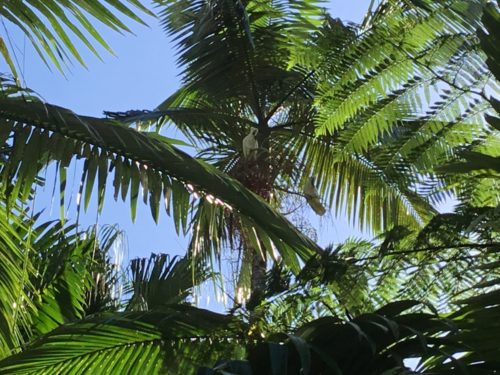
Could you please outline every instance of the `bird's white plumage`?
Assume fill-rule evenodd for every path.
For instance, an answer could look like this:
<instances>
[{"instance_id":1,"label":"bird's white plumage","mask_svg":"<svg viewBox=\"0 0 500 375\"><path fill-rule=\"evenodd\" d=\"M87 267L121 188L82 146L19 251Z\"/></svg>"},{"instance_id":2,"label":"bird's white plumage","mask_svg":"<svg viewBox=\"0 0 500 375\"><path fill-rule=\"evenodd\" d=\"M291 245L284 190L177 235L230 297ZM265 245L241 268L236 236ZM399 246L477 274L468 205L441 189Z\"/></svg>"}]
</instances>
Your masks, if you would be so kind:
<instances>
[{"instance_id":1,"label":"bird's white plumage","mask_svg":"<svg viewBox=\"0 0 500 375\"><path fill-rule=\"evenodd\" d=\"M314 181L313 177L309 177L305 183L303 191L305 196L308 203L315 213L321 216L325 214L326 210L320 201L320 197L317 190L314 185Z\"/></svg>"},{"instance_id":2,"label":"bird's white plumage","mask_svg":"<svg viewBox=\"0 0 500 375\"><path fill-rule=\"evenodd\" d=\"M246 160L247 159L254 159L256 156L258 148L258 142L256 138L258 131L257 129L252 128L249 134L243 138L243 144L242 142L243 150L243 154Z\"/></svg>"}]
</instances>

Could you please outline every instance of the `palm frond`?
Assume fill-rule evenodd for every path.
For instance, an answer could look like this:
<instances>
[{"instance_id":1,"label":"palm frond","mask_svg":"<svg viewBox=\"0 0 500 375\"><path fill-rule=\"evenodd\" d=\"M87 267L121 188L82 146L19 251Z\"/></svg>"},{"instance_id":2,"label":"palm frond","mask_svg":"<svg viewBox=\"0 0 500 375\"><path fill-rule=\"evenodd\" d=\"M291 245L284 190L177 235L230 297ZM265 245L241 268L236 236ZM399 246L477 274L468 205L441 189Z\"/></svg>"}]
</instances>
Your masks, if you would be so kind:
<instances>
[{"instance_id":1,"label":"palm frond","mask_svg":"<svg viewBox=\"0 0 500 375\"><path fill-rule=\"evenodd\" d=\"M480 2L470 2L462 8L457 2L433 4L423 8L408 2L394 2L382 3L365 30L334 53L325 52L316 72L318 87L315 99L318 112L315 120L319 137L303 140L295 146L298 150L305 147L308 168L315 177L325 199L336 206L358 207L365 216L361 219L378 229L388 229L393 225L426 222L433 215L432 203L443 200L448 193L443 187L448 183L433 171L433 167L453 159L463 145L486 136L483 114L491 110L483 88L493 84L482 55L477 50L476 30L480 23ZM342 160L357 160L373 171L374 180L364 180L355 168L351 172L347 165L341 180L336 171L342 167ZM383 201L376 189L383 189L393 193L392 208L386 207L381 213L378 209ZM396 220L385 220L377 220L379 214ZM326 27L324 38L333 32ZM365 189L373 183L374 189Z\"/></svg>"},{"instance_id":2,"label":"palm frond","mask_svg":"<svg viewBox=\"0 0 500 375\"><path fill-rule=\"evenodd\" d=\"M492 94L488 99L495 112L485 113L485 120L494 130L485 134L474 141L461 147L460 152L456 153L455 157L444 165L437 168L438 172L447 174L452 182L459 185L458 194L464 204L470 204L477 207L484 206L495 206L499 204L500 200L498 193L498 178L500 171L500 142L498 138L500 105L497 99ZM498 56L497 46L500 41L498 30L500 26L500 14L497 7L491 4L484 4L482 20L484 29L479 29L478 34L481 47L486 55L486 64L499 83L500 77L500 63Z\"/></svg>"},{"instance_id":3,"label":"palm frond","mask_svg":"<svg viewBox=\"0 0 500 375\"><path fill-rule=\"evenodd\" d=\"M276 80L287 75L288 63L292 56L291 50L302 44L302 40L320 25L322 11L316 1L268 1L244 3L238 0L206 1L193 2L173 0L159 3L163 8L160 14L167 32L175 37L179 45L179 64L185 68L184 77L185 87L160 107L171 107L175 101L203 97L205 92L212 97L228 99L228 94L234 103L241 102L248 106L259 121L263 121L269 108L264 97Z\"/></svg>"},{"instance_id":4,"label":"palm frond","mask_svg":"<svg viewBox=\"0 0 500 375\"><path fill-rule=\"evenodd\" d=\"M116 273L109 263L109 249L113 244L120 232L114 227L103 228L101 235L93 228L86 232L81 233L75 232L76 225L64 225L60 221L44 223L34 228L34 235L33 246L37 253L30 258L35 271L31 279L35 292L39 297L36 301L36 313L33 319L33 329L38 336L44 334L63 324L77 320L94 313L115 308L117 299L121 296L112 296L110 290L113 286L112 273Z\"/></svg>"},{"instance_id":5,"label":"palm frond","mask_svg":"<svg viewBox=\"0 0 500 375\"><path fill-rule=\"evenodd\" d=\"M153 15L139 0L70 1L54 0L48 1L10 2L5 3L0 10L0 16L11 24L20 29L29 40L39 55L47 65L52 64L63 73L65 66L74 59L85 67L85 63L79 50L72 39L73 36L94 54L99 57L99 53L95 47L96 43L110 52L113 52L94 25L93 21L97 21L102 25L118 32L132 32L123 22L123 17L145 24L136 12L146 15ZM8 28L4 27L6 35L0 37L0 52L8 64L13 74L17 75L15 64L15 47L8 32Z\"/></svg>"},{"instance_id":6,"label":"palm frond","mask_svg":"<svg viewBox=\"0 0 500 375\"><path fill-rule=\"evenodd\" d=\"M367 245L348 242L340 245L335 253L338 260L346 262L347 267L343 278L331 281L332 287L349 291L355 289L351 281L357 286L363 284L357 280L368 280L362 292L342 299L342 305L366 305L365 299L369 299L376 307L395 299L414 299L427 301L440 309L448 310L451 302L459 296L463 297L474 295L475 291L472 287L481 280L490 281L498 277L497 270L492 270L490 275L486 276L482 271L482 267L495 261L498 255L500 240L498 229L498 211L495 207L471 208L462 208L456 213L437 214L422 230L413 231L403 226L395 227L388 231L376 241Z\"/></svg>"},{"instance_id":7,"label":"palm frond","mask_svg":"<svg viewBox=\"0 0 500 375\"><path fill-rule=\"evenodd\" d=\"M233 318L188 306L178 306L163 310L134 313L106 314L62 326L32 343L26 351L0 361L0 372L6 374L12 373L21 374L76 374L84 372L103 374L107 372L139 374L178 373L192 373L200 366L210 364L220 356L238 356L243 347ZM228 340L232 340L232 346L218 345ZM218 343L207 351L208 343Z\"/></svg>"},{"instance_id":8,"label":"palm frond","mask_svg":"<svg viewBox=\"0 0 500 375\"><path fill-rule=\"evenodd\" d=\"M392 97L399 105L382 107L376 111L384 110L385 121L379 121L374 125L366 125L366 129L374 134L383 134L391 128L397 119L402 119L402 112L411 115L421 108L420 93L412 95L411 101L407 97L413 88L415 80L440 79L448 74L454 77L454 71L445 71L450 60L463 55L474 43L475 30L479 26L480 12L473 12L480 6L478 2L471 2L468 9L460 12L452 0L449 4L433 5L432 10L427 11L404 4L388 3L381 6L384 11L375 25L342 51L343 60L328 69L324 81L320 83L318 102L321 106L318 121L318 131L323 134L350 127L349 121L353 121L355 126L365 126L364 122L356 122L356 116L370 109L371 106ZM377 140L373 137L361 137L356 143L359 151ZM477 54L472 54L471 59L475 59L480 64L477 60ZM362 133L358 131L354 133L360 138Z\"/></svg>"},{"instance_id":9,"label":"palm frond","mask_svg":"<svg viewBox=\"0 0 500 375\"><path fill-rule=\"evenodd\" d=\"M466 301L466 306L448 319L442 317L422 307L418 301L404 300L391 303L371 313L362 314L346 322L332 316L320 318L303 325L292 334L288 333L277 334L251 348L245 361L220 360L214 367L203 369L202 375L228 371L235 374L253 374L268 373L274 370L286 374L302 373L311 374L321 373L344 374L379 374L386 373L417 374L437 374L472 373L485 374L497 371L500 367L498 360L498 349L495 345L494 335L499 332L496 324L490 333L486 327L498 317L498 293L490 293L473 300ZM418 364L410 369L406 360L412 359Z\"/></svg>"},{"instance_id":10,"label":"palm frond","mask_svg":"<svg viewBox=\"0 0 500 375\"><path fill-rule=\"evenodd\" d=\"M131 278L131 297L127 304L127 309L131 311L154 310L164 306L185 303L192 290L193 287L205 281L209 277L208 269L201 264L195 264L194 261L187 257L181 258L175 257L171 258L166 254L152 254L149 259L143 258L133 259L130 264Z\"/></svg>"},{"instance_id":11,"label":"palm frond","mask_svg":"<svg viewBox=\"0 0 500 375\"><path fill-rule=\"evenodd\" d=\"M24 341L23 333L29 332L32 322L32 313L36 310L32 299L34 290L30 279L33 269L30 260L33 250L31 246L32 237L31 232L31 223L22 210L7 208L3 202L0 206L0 293L2 297L0 301L0 357L4 357L19 347Z\"/></svg>"}]
</instances>

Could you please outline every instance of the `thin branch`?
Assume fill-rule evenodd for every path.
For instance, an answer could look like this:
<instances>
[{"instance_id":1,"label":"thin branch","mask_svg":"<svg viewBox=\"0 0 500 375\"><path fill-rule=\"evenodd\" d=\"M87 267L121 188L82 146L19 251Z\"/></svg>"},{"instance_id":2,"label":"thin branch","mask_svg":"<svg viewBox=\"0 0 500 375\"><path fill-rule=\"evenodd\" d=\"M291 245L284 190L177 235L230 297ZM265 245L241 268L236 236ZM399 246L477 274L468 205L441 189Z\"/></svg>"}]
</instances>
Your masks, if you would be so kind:
<instances>
[{"instance_id":1,"label":"thin branch","mask_svg":"<svg viewBox=\"0 0 500 375\"><path fill-rule=\"evenodd\" d=\"M301 197L306 198L306 196L305 194L293 191L287 189L279 186L274 186L275 189L292 195L296 195Z\"/></svg>"},{"instance_id":2,"label":"thin branch","mask_svg":"<svg viewBox=\"0 0 500 375\"><path fill-rule=\"evenodd\" d=\"M423 67L429 71L433 74L435 78L445 83L459 91L463 92L464 93L468 93L480 96L480 97L489 102L489 99L484 92L470 89L464 88L460 86L455 83L455 78L452 83L443 76L436 72L432 68L421 62L412 59L415 63Z\"/></svg>"},{"instance_id":3,"label":"thin branch","mask_svg":"<svg viewBox=\"0 0 500 375\"><path fill-rule=\"evenodd\" d=\"M429 252L445 250L451 249L468 248L484 248L493 247L497 246L500 247L500 243L496 242L495 243L483 244L472 243L470 244L462 244L442 246L429 247L425 248L417 249L406 250L390 252L380 255L352 259L353 262L357 262L362 261L379 259L382 257L393 255L408 254L420 252L425 252L429 251ZM496 251L500 252L500 248Z\"/></svg>"},{"instance_id":4,"label":"thin branch","mask_svg":"<svg viewBox=\"0 0 500 375\"><path fill-rule=\"evenodd\" d=\"M430 51L433 48L428 48L418 54L418 56L413 56L398 44L389 39L385 39L385 41L392 45L395 48L399 50L405 54L408 59L427 70L437 79L445 83L459 91L466 93L469 93L480 96L480 97L489 102L489 99L483 91L479 92L474 90L465 88L458 85L454 82L451 82L441 75L428 65L420 61L420 58L425 57L426 53ZM443 40L446 41L446 39Z\"/></svg>"},{"instance_id":5,"label":"thin branch","mask_svg":"<svg viewBox=\"0 0 500 375\"><path fill-rule=\"evenodd\" d=\"M269 131L284 130L292 130L290 129L286 129L293 126L302 124L306 125L310 123L310 121L305 121L305 120L303 121L298 121L288 122L280 125L274 126L269 128Z\"/></svg>"},{"instance_id":6,"label":"thin branch","mask_svg":"<svg viewBox=\"0 0 500 375\"><path fill-rule=\"evenodd\" d=\"M446 258L438 258L433 261L421 261L417 263L411 263L411 259L408 264L404 267L398 268L398 271L403 272L413 268L418 268L435 265L437 263L445 262L446 263L455 262L468 261L476 259L481 254L475 254L477 255L454 256ZM373 275L370 279L382 276L387 272L394 270L394 264L391 264L387 266L376 270L377 274Z\"/></svg>"}]
</instances>

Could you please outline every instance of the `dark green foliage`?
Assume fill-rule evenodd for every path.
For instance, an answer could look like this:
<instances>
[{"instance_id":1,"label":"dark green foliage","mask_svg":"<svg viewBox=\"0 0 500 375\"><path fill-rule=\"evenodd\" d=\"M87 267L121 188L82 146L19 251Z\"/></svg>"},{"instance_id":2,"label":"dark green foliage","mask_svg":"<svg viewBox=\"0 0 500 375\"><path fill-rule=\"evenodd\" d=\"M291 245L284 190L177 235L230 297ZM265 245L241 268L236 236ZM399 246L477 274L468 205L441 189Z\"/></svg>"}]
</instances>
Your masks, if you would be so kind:
<instances>
[{"instance_id":1,"label":"dark green foliage","mask_svg":"<svg viewBox=\"0 0 500 375\"><path fill-rule=\"evenodd\" d=\"M37 251L37 255L33 254L31 261L35 271L31 281L36 296L34 300L37 312L33 320L33 335L41 335L50 331L63 324L80 319L90 314L115 308L119 296L112 296L110 290L115 282L117 270L112 269L109 259L109 250L113 243L121 233L114 228L110 227L102 231L100 237L92 228L86 234L76 233L74 225L64 226L59 222L49 222L33 229L33 246Z\"/></svg>"},{"instance_id":2,"label":"dark green foliage","mask_svg":"<svg viewBox=\"0 0 500 375\"><path fill-rule=\"evenodd\" d=\"M0 373L31 374L77 374L86 373L101 374L105 373L156 374L160 373L183 374L192 373L198 366L212 361L221 356L235 356L240 349L237 344L243 341L236 332L233 318L188 306L174 306L160 310L153 310L146 312L103 314L60 327L37 340L25 351L0 362ZM231 347L231 340L235 345Z\"/></svg>"},{"instance_id":3,"label":"dark green foliage","mask_svg":"<svg viewBox=\"0 0 500 375\"><path fill-rule=\"evenodd\" d=\"M186 374L493 374L500 371L500 261L500 220L498 188L498 101L487 96L498 70L498 8L479 1L384 0L358 27L324 16L316 1L205 1L157 0L164 28L179 42L179 62L184 70L183 87L156 110L107 113L107 120L78 116L65 109L42 103L2 79L0 142L5 157L1 164L0 250L0 373L69 374L91 373ZM84 159L82 183L83 205L88 206L94 186L98 186L98 207L102 209L106 184L113 184L115 197L130 198L133 218L141 189L156 221L162 196L179 232L193 231L189 257L175 259L162 254L132 261L126 301L111 292L120 285L118 271L106 253L118 232L109 228L100 238L94 230L85 235L62 223L37 224L19 204L31 201L40 171L55 160L63 193L67 168L74 156ZM374 241L350 240L322 251L271 207L279 208L290 193L301 196L304 180L315 176L322 201L378 233ZM245 306L235 302L230 314L219 314L188 305L191 289L208 277L207 261L221 260L223 248L244 248L239 262L238 289L249 285L256 255L267 254L275 265L266 275L260 297ZM177 126L200 152L196 159L175 147L186 144L142 129L150 124ZM241 143L250 128L257 128L260 149L253 164L241 157ZM454 193L460 202L453 213L438 213L434 205ZM137 125L137 131L126 125L127 121ZM113 182L106 178L113 171Z\"/></svg>"},{"instance_id":4,"label":"dark green foliage","mask_svg":"<svg viewBox=\"0 0 500 375\"><path fill-rule=\"evenodd\" d=\"M365 374L470 374L492 374L500 370L499 351L495 338L499 333L499 327L495 323L499 313L499 296L497 291L464 302L462 308L447 318L440 317L431 311L425 311L417 301L409 300L391 303L372 313L360 315L349 321L343 321L334 317L324 317L307 323L299 328L292 334L275 334L265 341L253 345L249 350L247 362L235 361L221 361L212 370L204 369L199 374L221 374L228 370L235 374ZM414 363L410 369L408 360L414 357Z\"/></svg>"}]
</instances>

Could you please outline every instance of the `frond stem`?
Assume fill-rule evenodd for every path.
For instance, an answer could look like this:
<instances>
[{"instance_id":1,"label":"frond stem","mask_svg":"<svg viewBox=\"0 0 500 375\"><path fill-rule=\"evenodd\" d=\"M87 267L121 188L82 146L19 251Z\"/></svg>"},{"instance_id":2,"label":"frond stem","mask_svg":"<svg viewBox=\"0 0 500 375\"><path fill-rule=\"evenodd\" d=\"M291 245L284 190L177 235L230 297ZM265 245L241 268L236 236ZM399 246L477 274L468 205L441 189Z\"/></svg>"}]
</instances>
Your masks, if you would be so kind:
<instances>
[{"instance_id":1,"label":"frond stem","mask_svg":"<svg viewBox=\"0 0 500 375\"><path fill-rule=\"evenodd\" d=\"M487 244L478 244L476 243L451 245L430 247L417 249L406 250L390 252L386 253L381 256L381 255L370 256L361 258L357 258L353 259L353 262L357 262L362 261L379 259L382 257L393 255L407 254L420 252L424 252L429 251L429 252L445 250L451 249L468 248L485 248L498 246L499 248L498 250L495 250L495 252L500 252L500 243L498 242L495 242Z\"/></svg>"},{"instance_id":2,"label":"frond stem","mask_svg":"<svg viewBox=\"0 0 500 375\"><path fill-rule=\"evenodd\" d=\"M302 193L297 192L289 190L289 189L282 187L278 186L274 186L275 189L286 193L288 194L295 195L305 198L307 197Z\"/></svg>"}]
</instances>

